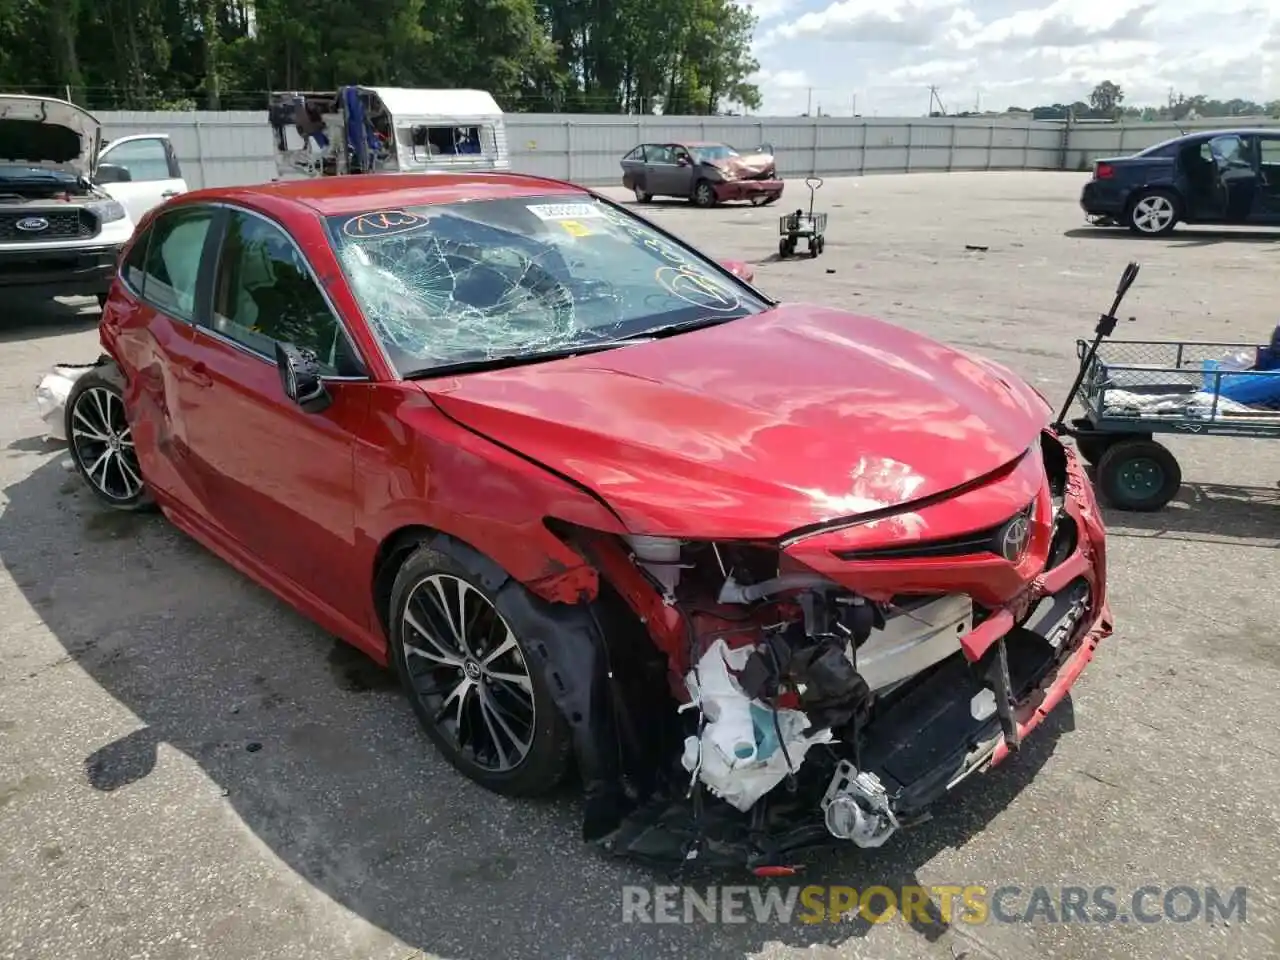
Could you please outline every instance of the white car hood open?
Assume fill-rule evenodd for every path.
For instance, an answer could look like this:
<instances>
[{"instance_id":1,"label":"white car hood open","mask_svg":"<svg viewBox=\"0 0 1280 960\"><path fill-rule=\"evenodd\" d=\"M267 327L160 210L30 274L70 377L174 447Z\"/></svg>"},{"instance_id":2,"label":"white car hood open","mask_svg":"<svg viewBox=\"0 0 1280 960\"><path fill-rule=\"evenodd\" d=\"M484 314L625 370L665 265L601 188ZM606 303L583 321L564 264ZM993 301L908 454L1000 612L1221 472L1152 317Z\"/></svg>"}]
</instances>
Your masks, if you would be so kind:
<instances>
[{"instance_id":1,"label":"white car hood open","mask_svg":"<svg viewBox=\"0 0 1280 960\"><path fill-rule=\"evenodd\" d=\"M101 124L93 115L74 104L58 99L19 95L0 95L0 163L12 163L71 171L87 177L94 173L101 141Z\"/></svg>"}]
</instances>

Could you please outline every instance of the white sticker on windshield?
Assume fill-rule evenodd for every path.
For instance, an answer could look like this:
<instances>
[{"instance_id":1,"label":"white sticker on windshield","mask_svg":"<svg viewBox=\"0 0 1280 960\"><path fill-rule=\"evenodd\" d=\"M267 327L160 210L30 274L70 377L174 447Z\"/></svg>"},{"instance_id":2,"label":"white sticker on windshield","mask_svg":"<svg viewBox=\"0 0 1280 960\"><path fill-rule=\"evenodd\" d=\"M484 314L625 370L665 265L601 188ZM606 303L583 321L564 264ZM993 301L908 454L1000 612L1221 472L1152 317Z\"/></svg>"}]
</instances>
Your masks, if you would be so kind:
<instances>
[{"instance_id":1,"label":"white sticker on windshield","mask_svg":"<svg viewBox=\"0 0 1280 960\"><path fill-rule=\"evenodd\" d=\"M602 214L596 205L587 203L567 203L557 204L528 205L527 209L541 220L548 221L595 219L602 218Z\"/></svg>"}]
</instances>

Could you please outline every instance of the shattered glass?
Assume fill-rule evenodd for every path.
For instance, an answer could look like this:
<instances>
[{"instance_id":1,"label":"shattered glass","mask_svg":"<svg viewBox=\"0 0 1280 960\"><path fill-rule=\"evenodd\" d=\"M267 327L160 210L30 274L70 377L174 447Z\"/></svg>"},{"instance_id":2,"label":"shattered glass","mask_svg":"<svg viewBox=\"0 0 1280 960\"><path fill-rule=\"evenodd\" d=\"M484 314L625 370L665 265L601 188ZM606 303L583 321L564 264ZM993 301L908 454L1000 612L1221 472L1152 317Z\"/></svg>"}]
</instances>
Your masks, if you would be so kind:
<instances>
[{"instance_id":1,"label":"shattered glass","mask_svg":"<svg viewBox=\"0 0 1280 960\"><path fill-rule=\"evenodd\" d=\"M709 316L732 317L756 312L766 305L714 265L621 210L582 196L471 201L370 212L330 218L330 231L338 257L369 324L402 374L454 363L525 355L635 336Z\"/></svg>"}]
</instances>

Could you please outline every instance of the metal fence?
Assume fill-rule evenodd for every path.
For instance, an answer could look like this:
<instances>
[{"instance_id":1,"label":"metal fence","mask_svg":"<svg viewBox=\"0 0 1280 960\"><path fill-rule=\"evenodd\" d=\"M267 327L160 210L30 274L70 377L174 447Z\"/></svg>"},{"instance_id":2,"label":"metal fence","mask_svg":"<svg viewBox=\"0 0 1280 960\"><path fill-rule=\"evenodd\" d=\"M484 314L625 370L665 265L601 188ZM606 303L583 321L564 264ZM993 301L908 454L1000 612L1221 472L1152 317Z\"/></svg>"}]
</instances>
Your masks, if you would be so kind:
<instances>
[{"instance_id":1,"label":"metal fence","mask_svg":"<svg viewBox=\"0 0 1280 960\"><path fill-rule=\"evenodd\" d=\"M638 143L704 140L727 142L744 149L771 143L783 177L989 170L1084 170L1097 157L1123 155L1194 129L1212 129L1242 122L1239 118L1199 121L1179 127L1171 123L1089 124L998 118L746 118L509 114L506 118L512 170L595 185L620 182L620 157ZM171 136L191 188L263 182L276 176L272 135L265 112L99 112L107 137L152 132ZM1254 125L1280 126L1280 120L1250 121Z\"/></svg>"}]
</instances>

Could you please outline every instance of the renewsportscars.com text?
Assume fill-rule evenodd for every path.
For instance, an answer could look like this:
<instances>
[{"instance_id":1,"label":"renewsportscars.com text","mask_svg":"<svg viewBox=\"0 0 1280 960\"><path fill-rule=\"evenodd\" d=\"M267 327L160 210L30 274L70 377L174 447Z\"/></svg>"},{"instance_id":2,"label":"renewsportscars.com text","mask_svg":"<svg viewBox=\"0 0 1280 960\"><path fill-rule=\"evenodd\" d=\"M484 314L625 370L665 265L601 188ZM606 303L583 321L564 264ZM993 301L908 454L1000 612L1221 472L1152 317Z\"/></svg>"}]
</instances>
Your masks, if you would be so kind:
<instances>
[{"instance_id":1,"label":"renewsportscars.com text","mask_svg":"<svg viewBox=\"0 0 1280 960\"><path fill-rule=\"evenodd\" d=\"M899 917L908 922L980 925L990 923L1022 924L1205 923L1246 919L1247 889L1176 885L1165 887L1150 885L1123 891L1111 886L1017 886L947 885L894 887L808 886L719 886L699 888L674 886L627 886L622 888L622 919L624 923L791 923L818 924L858 918L871 923L885 923Z\"/></svg>"}]
</instances>

